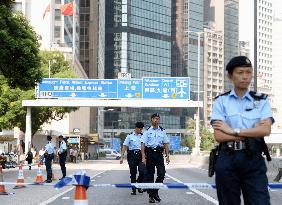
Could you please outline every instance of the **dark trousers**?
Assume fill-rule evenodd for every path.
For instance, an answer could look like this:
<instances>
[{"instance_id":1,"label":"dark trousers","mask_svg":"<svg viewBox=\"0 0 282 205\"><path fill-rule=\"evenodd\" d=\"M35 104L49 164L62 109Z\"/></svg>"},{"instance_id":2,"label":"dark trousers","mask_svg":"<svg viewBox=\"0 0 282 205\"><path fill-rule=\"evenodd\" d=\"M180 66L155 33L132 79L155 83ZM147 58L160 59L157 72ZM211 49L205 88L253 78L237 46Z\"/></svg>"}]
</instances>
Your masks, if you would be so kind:
<instances>
[{"instance_id":1,"label":"dark trousers","mask_svg":"<svg viewBox=\"0 0 282 205\"><path fill-rule=\"evenodd\" d=\"M47 175L47 180L52 180L52 159L45 158L45 163Z\"/></svg>"},{"instance_id":2,"label":"dark trousers","mask_svg":"<svg viewBox=\"0 0 282 205\"><path fill-rule=\"evenodd\" d=\"M59 156L59 162L61 169L62 173L62 177L65 177L66 175L66 165L65 167L66 160L66 156Z\"/></svg>"},{"instance_id":3,"label":"dark trousers","mask_svg":"<svg viewBox=\"0 0 282 205\"><path fill-rule=\"evenodd\" d=\"M155 166L157 170L157 177L155 182L158 183L163 183L163 181L165 177L165 168L163 154L160 152L156 152L152 151L147 153L146 166L147 174L146 172L146 177L145 181L149 183L153 183L154 182ZM158 189L148 189L147 192L149 195L151 197L158 194Z\"/></svg>"},{"instance_id":4,"label":"dark trousers","mask_svg":"<svg viewBox=\"0 0 282 205\"><path fill-rule=\"evenodd\" d=\"M242 192L245 205L270 205L270 197L268 191L268 180L266 174L267 169L265 163L264 159L260 153L247 154L244 150L240 151L229 152L224 150L222 150L217 161L215 166L216 176L216 183L218 200L220 205L240 205L241 203L240 196Z\"/></svg>"},{"instance_id":5,"label":"dark trousers","mask_svg":"<svg viewBox=\"0 0 282 205\"><path fill-rule=\"evenodd\" d=\"M142 163L142 159L141 152L137 152L129 151L127 157L128 162L129 166L130 172L131 183L142 183L144 180L145 171L146 171L144 164ZM136 181L137 170L138 168L138 177ZM134 190L135 190L135 188L131 188Z\"/></svg>"}]
</instances>

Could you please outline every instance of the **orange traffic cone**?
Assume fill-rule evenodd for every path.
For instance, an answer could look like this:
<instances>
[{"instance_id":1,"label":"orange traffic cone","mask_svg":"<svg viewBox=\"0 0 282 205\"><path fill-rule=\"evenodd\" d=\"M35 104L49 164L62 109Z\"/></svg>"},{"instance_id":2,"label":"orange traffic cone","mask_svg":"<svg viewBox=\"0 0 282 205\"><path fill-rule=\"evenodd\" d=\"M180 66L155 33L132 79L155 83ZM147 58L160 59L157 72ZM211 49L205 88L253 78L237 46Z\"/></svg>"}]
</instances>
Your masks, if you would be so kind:
<instances>
[{"instance_id":1,"label":"orange traffic cone","mask_svg":"<svg viewBox=\"0 0 282 205\"><path fill-rule=\"evenodd\" d=\"M26 186L22 183L24 183L24 177L23 172L22 165L20 165L19 168L18 178L16 182L16 184L14 188L15 189L21 188L25 188Z\"/></svg>"},{"instance_id":2,"label":"orange traffic cone","mask_svg":"<svg viewBox=\"0 0 282 205\"><path fill-rule=\"evenodd\" d=\"M76 185L75 195L74 198L75 196L74 201L74 205L88 205L88 202L86 192L86 187L81 185Z\"/></svg>"},{"instance_id":3,"label":"orange traffic cone","mask_svg":"<svg viewBox=\"0 0 282 205\"><path fill-rule=\"evenodd\" d=\"M44 179L42 173L42 171L40 163L38 164L38 168L37 175L35 181L36 184L44 183Z\"/></svg>"},{"instance_id":4,"label":"orange traffic cone","mask_svg":"<svg viewBox=\"0 0 282 205\"><path fill-rule=\"evenodd\" d=\"M8 194L5 189L5 185L1 183L3 183L4 182L3 177L2 169L2 165L0 165L0 195L8 195Z\"/></svg>"}]
</instances>

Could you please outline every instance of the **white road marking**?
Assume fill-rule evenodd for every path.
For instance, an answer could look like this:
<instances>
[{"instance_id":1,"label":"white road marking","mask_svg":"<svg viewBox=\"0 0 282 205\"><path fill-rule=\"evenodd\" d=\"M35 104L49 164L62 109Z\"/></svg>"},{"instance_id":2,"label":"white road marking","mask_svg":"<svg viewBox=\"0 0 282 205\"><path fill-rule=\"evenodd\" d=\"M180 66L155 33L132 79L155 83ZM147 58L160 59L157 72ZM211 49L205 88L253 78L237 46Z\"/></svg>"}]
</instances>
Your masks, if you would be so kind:
<instances>
[{"instance_id":1,"label":"white road marking","mask_svg":"<svg viewBox=\"0 0 282 205\"><path fill-rule=\"evenodd\" d=\"M64 200L70 199L70 197L62 197L63 201Z\"/></svg>"},{"instance_id":2,"label":"white road marking","mask_svg":"<svg viewBox=\"0 0 282 205\"><path fill-rule=\"evenodd\" d=\"M214 204L218 205L219 203L217 200L206 194L196 189L189 189L192 191L205 199L213 203ZM171 176L172 175L167 174L165 174L173 180L179 183L185 183L180 180L176 178Z\"/></svg>"},{"instance_id":3,"label":"white road marking","mask_svg":"<svg viewBox=\"0 0 282 205\"><path fill-rule=\"evenodd\" d=\"M61 196L74 189L75 187L76 186L72 186L72 187L63 192L56 195L41 203L38 205L46 205L54 201ZM107 170L100 172L90 178L93 178L107 171Z\"/></svg>"},{"instance_id":4,"label":"white road marking","mask_svg":"<svg viewBox=\"0 0 282 205\"><path fill-rule=\"evenodd\" d=\"M192 192L186 192L186 194L191 195L195 194Z\"/></svg>"}]
</instances>

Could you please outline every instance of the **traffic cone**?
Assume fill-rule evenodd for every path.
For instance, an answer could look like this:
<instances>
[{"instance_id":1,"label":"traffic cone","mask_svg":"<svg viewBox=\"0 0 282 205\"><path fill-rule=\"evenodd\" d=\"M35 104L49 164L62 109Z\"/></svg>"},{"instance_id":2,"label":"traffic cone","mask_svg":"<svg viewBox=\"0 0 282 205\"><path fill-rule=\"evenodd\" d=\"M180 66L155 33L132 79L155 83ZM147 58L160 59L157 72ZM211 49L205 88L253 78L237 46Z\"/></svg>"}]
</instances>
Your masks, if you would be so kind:
<instances>
[{"instance_id":1,"label":"traffic cone","mask_svg":"<svg viewBox=\"0 0 282 205\"><path fill-rule=\"evenodd\" d=\"M3 183L4 182L3 177L2 169L2 165L0 165L0 195L8 195L8 194L5 189L5 185L1 183Z\"/></svg>"},{"instance_id":2,"label":"traffic cone","mask_svg":"<svg viewBox=\"0 0 282 205\"><path fill-rule=\"evenodd\" d=\"M16 182L16 184L14 188L15 189L24 188L27 187L23 184L24 182L24 177L23 172L22 165L20 165L19 168L18 178Z\"/></svg>"},{"instance_id":3,"label":"traffic cone","mask_svg":"<svg viewBox=\"0 0 282 205\"><path fill-rule=\"evenodd\" d=\"M82 185L76 185L76 187L74 199L74 205L88 205L88 202L86 192L86 187Z\"/></svg>"},{"instance_id":4,"label":"traffic cone","mask_svg":"<svg viewBox=\"0 0 282 205\"><path fill-rule=\"evenodd\" d=\"M38 184L44 183L44 179L42 173L42 171L40 163L38 165L37 177L36 175L35 183Z\"/></svg>"}]
</instances>

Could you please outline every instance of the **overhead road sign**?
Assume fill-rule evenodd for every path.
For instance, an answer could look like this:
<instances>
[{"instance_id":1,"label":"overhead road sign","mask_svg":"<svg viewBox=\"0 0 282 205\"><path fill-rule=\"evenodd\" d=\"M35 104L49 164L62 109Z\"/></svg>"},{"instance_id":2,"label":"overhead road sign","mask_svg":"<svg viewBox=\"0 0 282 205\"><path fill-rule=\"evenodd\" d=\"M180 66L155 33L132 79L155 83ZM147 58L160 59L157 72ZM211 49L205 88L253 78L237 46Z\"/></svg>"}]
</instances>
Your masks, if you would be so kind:
<instances>
[{"instance_id":1,"label":"overhead road sign","mask_svg":"<svg viewBox=\"0 0 282 205\"><path fill-rule=\"evenodd\" d=\"M142 80L140 79L119 79L118 82L118 98L136 99L138 99L142 98Z\"/></svg>"},{"instance_id":2,"label":"overhead road sign","mask_svg":"<svg viewBox=\"0 0 282 205\"><path fill-rule=\"evenodd\" d=\"M149 78L143 78L143 99L183 99L190 100L190 78L188 77L151 77Z\"/></svg>"},{"instance_id":3,"label":"overhead road sign","mask_svg":"<svg viewBox=\"0 0 282 205\"><path fill-rule=\"evenodd\" d=\"M36 98L86 98L107 99L117 99L117 79L77 79L55 78L44 78L38 85L36 89Z\"/></svg>"}]
</instances>

